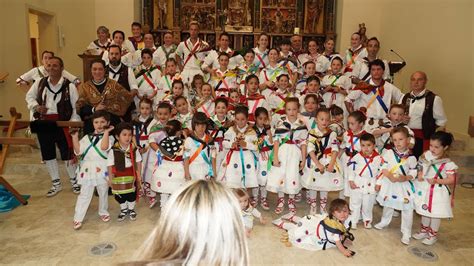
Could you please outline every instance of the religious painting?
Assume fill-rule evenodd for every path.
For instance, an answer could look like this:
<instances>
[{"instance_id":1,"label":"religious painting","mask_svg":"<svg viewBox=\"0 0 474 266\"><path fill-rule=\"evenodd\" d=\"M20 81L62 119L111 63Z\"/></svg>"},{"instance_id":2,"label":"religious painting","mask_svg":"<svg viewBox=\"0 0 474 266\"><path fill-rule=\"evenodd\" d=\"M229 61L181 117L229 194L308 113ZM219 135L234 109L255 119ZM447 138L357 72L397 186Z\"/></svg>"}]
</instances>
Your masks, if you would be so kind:
<instances>
[{"instance_id":1,"label":"religious painting","mask_svg":"<svg viewBox=\"0 0 474 266\"><path fill-rule=\"evenodd\" d=\"M305 14L304 33L324 33L324 0L309 0L305 2Z\"/></svg>"},{"instance_id":2,"label":"religious painting","mask_svg":"<svg viewBox=\"0 0 474 266\"><path fill-rule=\"evenodd\" d=\"M199 23L201 31L214 31L216 27L216 2L213 0L182 0L180 10L180 25L179 25L182 30L189 30L189 23L192 21L196 21Z\"/></svg>"}]
</instances>

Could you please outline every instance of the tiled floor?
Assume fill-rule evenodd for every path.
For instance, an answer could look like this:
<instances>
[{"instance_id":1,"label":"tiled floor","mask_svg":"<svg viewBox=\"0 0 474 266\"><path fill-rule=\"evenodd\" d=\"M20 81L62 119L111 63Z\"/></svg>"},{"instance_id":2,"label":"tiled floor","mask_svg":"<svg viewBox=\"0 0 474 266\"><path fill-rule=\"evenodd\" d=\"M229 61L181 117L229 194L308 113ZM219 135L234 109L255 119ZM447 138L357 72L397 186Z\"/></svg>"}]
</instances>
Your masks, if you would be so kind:
<instances>
[{"instance_id":1,"label":"tiled floor","mask_svg":"<svg viewBox=\"0 0 474 266\"><path fill-rule=\"evenodd\" d=\"M44 172L37 171L38 175L33 174L9 175L5 177L21 192L32 196L27 206L21 206L8 213L0 214L0 264L55 265L109 265L131 260L134 252L145 239L159 218L159 206L150 209L141 201L138 208L138 219L134 222L128 221L118 222L114 219L108 223L101 222L97 215L97 198L94 198L82 229L78 231L72 230L72 220L76 196L71 191L67 181L64 177L65 190L52 198L47 198L43 195L49 188L50 182ZM352 248L358 254L352 258L345 258L335 250L311 252L292 247L288 249L280 240L282 231L268 223L264 225L257 224L249 240L251 263L272 265L279 264L312 264L337 265L345 263L354 264L428 264L433 265L409 254L406 246L400 243L399 218L394 218L391 225L385 231L359 229L354 232L356 239ZM474 226L470 220L474 215L474 190L466 189L458 186L456 192L454 220L443 220L439 236L440 240L430 249L438 254L439 259L435 264L446 265L474 265ZM119 247L112 255L105 257L94 257L88 254L89 248L95 244L108 241L113 242ZM110 211L114 218L118 213L118 204L110 197ZM300 203L298 213L303 214L308 211L307 207ZM381 211L380 207L375 207L375 222L379 219ZM413 231L418 230L419 218L416 214ZM269 219L277 217L270 212L263 212ZM411 245L422 246L421 242L413 240ZM40 160L31 156L35 163ZM274 204L275 198L271 196L271 203ZM329 196L335 198L335 194Z\"/></svg>"}]
</instances>

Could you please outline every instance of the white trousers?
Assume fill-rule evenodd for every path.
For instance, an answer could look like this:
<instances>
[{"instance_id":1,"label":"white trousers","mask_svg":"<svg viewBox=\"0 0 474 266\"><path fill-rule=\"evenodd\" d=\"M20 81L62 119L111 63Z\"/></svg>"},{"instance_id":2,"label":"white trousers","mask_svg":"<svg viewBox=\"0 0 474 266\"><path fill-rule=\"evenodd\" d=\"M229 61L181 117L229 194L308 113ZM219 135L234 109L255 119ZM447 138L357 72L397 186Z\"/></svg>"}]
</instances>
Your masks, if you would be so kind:
<instances>
[{"instance_id":1,"label":"white trousers","mask_svg":"<svg viewBox=\"0 0 474 266\"><path fill-rule=\"evenodd\" d=\"M413 210L411 209L409 210L402 210L401 213L401 231L403 235L404 236L411 237L413 218ZM380 222L380 226L385 227L389 225L392 219L393 213L394 213L394 209L389 207L384 207L383 209L382 218Z\"/></svg>"},{"instance_id":2,"label":"white trousers","mask_svg":"<svg viewBox=\"0 0 474 266\"><path fill-rule=\"evenodd\" d=\"M99 216L105 215L109 215L108 208L108 184L97 185L99 186L87 185L82 185L81 190L76 203L75 210L74 221L82 222L86 214L94 193L94 189L96 188L99 196L99 201L98 212Z\"/></svg>"},{"instance_id":3,"label":"white trousers","mask_svg":"<svg viewBox=\"0 0 474 266\"><path fill-rule=\"evenodd\" d=\"M376 198L376 194L369 194L355 193L352 191L350 199L350 205L351 215L350 219L353 225L357 224L360 218L361 210L362 212L362 218L364 222L371 223L373 218L373 207L375 203Z\"/></svg>"}]
</instances>

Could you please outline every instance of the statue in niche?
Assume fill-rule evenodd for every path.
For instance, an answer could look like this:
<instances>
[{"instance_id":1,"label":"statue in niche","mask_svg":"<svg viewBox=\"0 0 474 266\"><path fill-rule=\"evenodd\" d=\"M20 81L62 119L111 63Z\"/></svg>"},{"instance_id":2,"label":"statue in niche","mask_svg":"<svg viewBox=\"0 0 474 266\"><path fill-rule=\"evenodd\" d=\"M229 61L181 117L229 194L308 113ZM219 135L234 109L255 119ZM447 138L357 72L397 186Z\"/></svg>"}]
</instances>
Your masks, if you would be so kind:
<instances>
[{"instance_id":1,"label":"statue in niche","mask_svg":"<svg viewBox=\"0 0 474 266\"><path fill-rule=\"evenodd\" d=\"M361 23L360 25L359 23L359 29L358 33L360 34L361 38L361 42L364 47L368 46L367 45L368 39L366 33L366 28L365 23Z\"/></svg>"},{"instance_id":2,"label":"statue in niche","mask_svg":"<svg viewBox=\"0 0 474 266\"><path fill-rule=\"evenodd\" d=\"M161 29L165 28L166 19L167 11L167 0L158 0L159 14L159 28Z\"/></svg>"},{"instance_id":3,"label":"statue in niche","mask_svg":"<svg viewBox=\"0 0 474 266\"><path fill-rule=\"evenodd\" d=\"M324 9L324 0L309 0L307 3L307 16L305 28L307 33L313 33L317 32L317 26L320 19L320 17Z\"/></svg>"},{"instance_id":4,"label":"statue in niche","mask_svg":"<svg viewBox=\"0 0 474 266\"><path fill-rule=\"evenodd\" d=\"M278 32L282 32L283 24L283 14L280 9L281 8L277 8L277 10L275 14L275 31Z\"/></svg>"},{"instance_id":5,"label":"statue in niche","mask_svg":"<svg viewBox=\"0 0 474 266\"><path fill-rule=\"evenodd\" d=\"M227 7L224 11L225 17L226 15L225 30L228 31L249 32L253 31L252 22L250 0L236 0L234 1L229 1Z\"/></svg>"}]
</instances>

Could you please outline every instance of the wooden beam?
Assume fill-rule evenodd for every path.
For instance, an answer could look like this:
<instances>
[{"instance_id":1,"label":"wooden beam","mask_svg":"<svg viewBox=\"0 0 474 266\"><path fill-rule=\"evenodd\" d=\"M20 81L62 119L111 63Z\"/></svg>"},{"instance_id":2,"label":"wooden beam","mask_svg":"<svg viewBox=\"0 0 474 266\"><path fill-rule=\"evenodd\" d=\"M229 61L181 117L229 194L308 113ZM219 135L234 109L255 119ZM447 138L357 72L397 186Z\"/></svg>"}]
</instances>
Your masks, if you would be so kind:
<instances>
[{"instance_id":1,"label":"wooden beam","mask_svg":"<svg viewBox=\"0 0 474 266\"><path fill-rule=\"evenodd\" d=\"M31 121L16 121L16 126L19 127L23 127L21 128L28 127L30 123L30 122ZM0 126L8 126L10 125L10 121L2 120L0 120Z\"/></svg>"},{"instance_id":2,"label":"wooden beam","mask_svg":"<svg viewBox=\"0 0 474 266\"><path fill-rule=\"evenodd\" d=\"M0 137L0 144L13 145L36 145L36 140L32 138L28 138L10 137Z\"/></svg>"},{"instance_id":3,"label":"wooden beam","mask_svg":"<svg viewBox=\"0 0 474 266\"><path fill-rule=\"evenodd\" d=\"M69 127L78 128L82 128L84 124L82 121L58 121L56 122L58 127Z\"/></svg>"},{"instance_id":4,"label":"wooden beam","mask_svg":"<svg viewBox=\"0 0 474 266\"><path fill-rule=\"evenodd\" d=\"M83 122L81 121L57 121L58 128L59 127L72 127L79 128L83 127ZM29 126L30 122L31 121L16 121L16 126L19 127L24 127L22 128ZM8 126L10 125L10 121L0 120L0 126Z\"/></svg>"}]
</instances>

